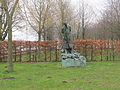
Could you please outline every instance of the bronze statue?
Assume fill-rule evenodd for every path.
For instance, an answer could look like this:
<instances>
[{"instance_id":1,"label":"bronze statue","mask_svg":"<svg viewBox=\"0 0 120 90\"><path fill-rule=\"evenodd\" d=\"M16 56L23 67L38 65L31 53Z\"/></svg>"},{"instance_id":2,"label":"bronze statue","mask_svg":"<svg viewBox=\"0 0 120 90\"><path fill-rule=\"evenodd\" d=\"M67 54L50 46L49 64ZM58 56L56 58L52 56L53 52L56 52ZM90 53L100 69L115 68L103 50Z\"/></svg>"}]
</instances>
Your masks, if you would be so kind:
<instances>
[{"instance_id":1,"label":"bronze statue","mask_svg":"<svg viewBox=\"0 0 120 90\"><path fill-rule=\"evenodd\" d=\"M65 23L63 25L62 31L63 37L63 41L61 53L61 58L60 58L62 61L62 67L66 67L81 66L85 66L86 64L86 58L84 56L80 56L80 54L74 51L72 45L72 41L71 36L72 38L71 33L71 27Z\"/></svg>"},{"instance_id":2,"label":"bronze statue","mask_svg":"<svg viewBox=\"0 0 120 90\"><path fill-rule=\"evenodd\" d=\"M63 42L62 49L65 51L63 52L72 53L72 46L71 33L71 27L65 23L64 22L62 30L63 38Z\"/></svg>"}]
</instances>

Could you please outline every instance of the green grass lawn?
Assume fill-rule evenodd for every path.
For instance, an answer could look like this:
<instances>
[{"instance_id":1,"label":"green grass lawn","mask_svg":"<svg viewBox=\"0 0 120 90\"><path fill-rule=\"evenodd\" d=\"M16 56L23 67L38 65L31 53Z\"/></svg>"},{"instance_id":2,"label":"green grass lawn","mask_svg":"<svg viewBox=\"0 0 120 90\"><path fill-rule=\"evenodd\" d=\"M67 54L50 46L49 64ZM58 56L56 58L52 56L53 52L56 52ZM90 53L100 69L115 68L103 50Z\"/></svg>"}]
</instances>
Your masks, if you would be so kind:
<instances>
[{"instance_id":1,"label":"green grass lawn","mask_svg":"<svg viewBox=\"0 0 120 90\"><path fill-rule=\"evenodd\" d=\"M81 67L67 68L63 68L61 67L61 63L16 63L14 64L15 72L10 73L6 72L6 69L4 68L6 65L5 63L1 63L0 66L0 90L120 90L120 62L89 62L86 67ZM10 77L15 77L12 79L7 79Z\"/></svg>"}]
</instances>

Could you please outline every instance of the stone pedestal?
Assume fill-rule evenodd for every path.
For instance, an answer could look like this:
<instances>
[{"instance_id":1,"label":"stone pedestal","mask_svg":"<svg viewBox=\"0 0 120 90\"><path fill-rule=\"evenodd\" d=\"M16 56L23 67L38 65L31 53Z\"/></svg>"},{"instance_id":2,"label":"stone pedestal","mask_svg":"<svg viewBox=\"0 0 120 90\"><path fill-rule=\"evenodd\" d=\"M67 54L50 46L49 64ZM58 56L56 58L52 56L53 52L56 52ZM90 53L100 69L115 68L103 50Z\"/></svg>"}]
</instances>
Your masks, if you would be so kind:
<instances>
[{"instance_id":1,"label":"stone pedestal","mask_svg":"<svg viewBox=\"0 0 120 90\"><path fill-rule=\"evenodd\" d=\"M85 66L86 64L86 58L84 56L80 56L79 53L72 53L68 54L66 53L62 53L61 56L62 63L62 67L74 67Z\"/></svg>"}]
</instances>

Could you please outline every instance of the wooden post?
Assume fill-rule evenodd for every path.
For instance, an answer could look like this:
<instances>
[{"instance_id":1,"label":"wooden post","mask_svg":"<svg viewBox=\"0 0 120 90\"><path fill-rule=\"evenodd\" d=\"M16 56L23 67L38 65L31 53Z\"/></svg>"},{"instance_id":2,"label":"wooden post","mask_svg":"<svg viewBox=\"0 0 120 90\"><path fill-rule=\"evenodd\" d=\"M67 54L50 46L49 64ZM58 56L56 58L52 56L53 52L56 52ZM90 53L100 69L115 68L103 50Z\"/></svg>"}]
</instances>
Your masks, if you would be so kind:
<instances>
[{"instance_id":1,"label":"wooden post","mask_svg":"<svg viewBox=\"0 0 120 90\"><path fill-rule=\"evenodd\" d=\"M112 53L113 59L114 62L115 58L115 44L113 40L112 43L112 51L113 55Z\"/></svg>"},{"instance_id":2,"label":"wooden post","mask_svg":"<svg viewBox=\"0 0 120 90\"><path fill-rule=\"evenodd\" d=\"M56 52L56 62L58 60L57 57L58 57L57 50L57 42L55 42L55 46Z\"/></svg>"},{"instance_id":3,"label":"wooden post","mask_svg":"<svg viewBox=\"0 0 120 90\"><path fill-rule=\"evenodd\" d=\"M38 49L37 44L35 44L35 61L37 61L37 59L38 53L36 52L38 52L37 47Z\"/></svg>"},{"instance_id":4,"label":"wooden post","mask_svg":"<svg viewBox=\"0 0 120 90\"><path fill-rule=\"evenodd\" d=\"M51 60L51 56L52 56L51 52L52 48L51 50L52 46L50 46L50 62Z\"/></svg>"},{"instance_id":5,"label":"wooden post","mask_svg":"<svg viewBox=\"0 0 120 90\"><path fill-rule=\"evenodd\" d=\"M101 57L101 61L103 61L103 47L101 42L101 44L100 47L101 45L100 50L101 50L100 53Z\"/></svg>"},{"instance_id":6,"label":"wooden post","mask_svg":"<svg viewBox=\"0 0 120 90\"><path fill-rule=\"evenodd\" d=\"M19 58L20 63L22 60L22 54L21 47L22 43L20 41L19 53L20 53Z\"/></svg>"},{"instance_id":7,"label":"wooden post","mask_svg":"<svg viewBox=\"0 0 120 90\"><path fill-rule=\"evenodd\" d=\"M107 62L109 58L109 48L110 50L109 45L109 41L108 39L107 46Z\"/></svg>"},{"instance_id":8,"label":"wooden post","mask_svg":"<svg viewBox=\"0 0 120 90\"><path fill-rule=\"evenodd\" d=\"M17 56L16 51L16 43L14 43L14 60L16 63L17 59L17 57L16 54Z\"/></svg>"},{"instance_id":9,"label":"wooden post","mask_svg":"<svg viewBox=\"0 0 120 90\"><path fill-rule=\"evenodd\" d=\"M31 44L29 40L29 61L31 61Z\"/></svg>"},{"instance_id":10,"label":"wooden post","mask_svg":"<svg viewBox=\"0 0 120 90\"><path fill-rule=\"evenodd\" d=\"M91 62L93 60L94 56L93 57L94 50L93 49L93 45L92 43L91 50Z\"/></svg>"},{"instance_id":11,"label":"wooden post","mask_svg":"<svg viewBox=\"0 0 120 90\"><path fill-rule=\"evenodd\" d=\"M41 52L40 47L41 49L40 45L40 41L38 41L38 58L40 61L40 54Z\"/></svg>"},{"instance_id":12,"label":"wooden post","mask_svg":"<svg viewBox=\"0 0 120 90\"><path fill-rule=\"evenodd\" d=\"M47 61L47 50L46 52L47 47L45 45L44 51L45 49L45 54L44 52L45 57L45 61Z\"/></svg>"}]
</instances>

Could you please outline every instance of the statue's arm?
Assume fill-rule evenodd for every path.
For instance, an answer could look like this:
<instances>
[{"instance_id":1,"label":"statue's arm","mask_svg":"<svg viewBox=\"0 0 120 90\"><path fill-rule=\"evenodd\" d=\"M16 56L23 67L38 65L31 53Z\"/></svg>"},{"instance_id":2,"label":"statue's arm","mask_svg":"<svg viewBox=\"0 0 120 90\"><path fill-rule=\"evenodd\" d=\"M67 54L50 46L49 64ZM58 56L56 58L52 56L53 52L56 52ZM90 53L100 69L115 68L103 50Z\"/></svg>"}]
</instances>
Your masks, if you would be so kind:
<instances>
[{"instance_id":1,"label":"statue's arm","mask_svg":"<svg viewBox=\"0 0 120 90\"><path fill-rule=\"evenodd\" d=\"M71 27L69 25L69 29L71 33Z\"/></svg>"},{"instance_id":2,"label":"statue's arm","mask_svg":"<svg viewBox=\"0 0 120 90\"><path fill-rule=\"evenodd\" d=\"M61 32L64 33L64 28L62 28Z\"/></svg>"}]
</instances>

